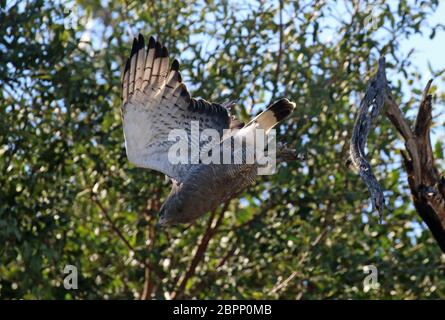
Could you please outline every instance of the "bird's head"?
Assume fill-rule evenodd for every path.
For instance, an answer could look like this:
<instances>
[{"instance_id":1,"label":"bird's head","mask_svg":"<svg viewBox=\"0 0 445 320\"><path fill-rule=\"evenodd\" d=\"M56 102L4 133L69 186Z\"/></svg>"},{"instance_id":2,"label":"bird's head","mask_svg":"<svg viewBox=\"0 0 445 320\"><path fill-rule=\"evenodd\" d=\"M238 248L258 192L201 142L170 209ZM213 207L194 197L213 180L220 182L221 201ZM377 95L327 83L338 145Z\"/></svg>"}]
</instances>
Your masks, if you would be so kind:
<instances>
[{"instance_id":1,"label":"bird's head","mask_svg":"<svg viewBox=\"0 0 445 320\"><path fill-rule=\"evenodd\" d=\"M182 214L183 209L180 201L178 201L178 197L169 197L166 201L162 206L159 213L159 218L158 225L161 226L166 226L175 224L179 222L178 219Z\"/></svg>"},{"instance_id":2,"label":"bird's head","mask_svg":"<svg viewBox=\"0 0 445 320\"><path fill-rule=\"evenodd\" d=\"M207 199L202 199L202 192L193 187L185 187L182 185L175 185L162 206L160 211L158 225L161 226L167 226L182 223L189 223L206 212L209 208Z\"/></svg>"}]
</instances>

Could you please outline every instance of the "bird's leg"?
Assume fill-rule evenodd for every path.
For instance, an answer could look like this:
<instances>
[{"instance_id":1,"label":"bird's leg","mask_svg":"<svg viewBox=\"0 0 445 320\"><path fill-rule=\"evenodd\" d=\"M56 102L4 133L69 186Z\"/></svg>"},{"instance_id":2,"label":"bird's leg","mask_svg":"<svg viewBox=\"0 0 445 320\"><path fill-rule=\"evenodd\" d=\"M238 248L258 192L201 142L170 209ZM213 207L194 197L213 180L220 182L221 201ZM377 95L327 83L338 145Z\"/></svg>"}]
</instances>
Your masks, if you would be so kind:
<instances>
[{"instance_id":1,"label":"bird's leg","mask_svg":"<svg viewBox=\"0 0 445 320\"><path fill-rule=\"evenodd\" d=\"M222 104L223 107L230 111L236 104L238 100L232 100L227 102L226 102Z\"/></svg>"},{"instance_id":2,"label":"bird's leg","mask_svg":"<svg viewBox=\"0 0 445 320\"><path fill-rule=\"evenodd\" d=\"M287 147L287 144L279 142L277 144L277 157L279 160L290 161L300 160L303 161L307 159L307 155L305 153L303 154L299 154L296 149L294 149Z\"/></svg>"}]
</instances>

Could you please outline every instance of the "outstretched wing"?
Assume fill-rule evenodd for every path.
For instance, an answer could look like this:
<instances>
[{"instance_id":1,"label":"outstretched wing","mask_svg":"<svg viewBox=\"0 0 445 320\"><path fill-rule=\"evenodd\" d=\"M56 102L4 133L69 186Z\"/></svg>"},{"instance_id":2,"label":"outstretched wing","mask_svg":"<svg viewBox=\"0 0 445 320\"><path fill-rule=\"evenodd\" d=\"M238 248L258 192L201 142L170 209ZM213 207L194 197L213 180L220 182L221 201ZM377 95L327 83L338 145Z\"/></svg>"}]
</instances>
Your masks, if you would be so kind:
<instances>
[{"instance_id":1,"label":"outstretched wing","mask_svg":"<svg viewBox=\"0 0 445 320\"><path fill-rule=\"evenodd\" d=\"M143 36L139 34L139 37L134 39L130 57L127 61L123 75L122 89L123 95L122 115L126 149L128 158L134 165L159 171L181 182L189 167L181 164L174 165L168 162L168 156L169 148L176 142L167 140L172 129L184 129L188 136L189 147L199 144L195 137L191 137L191 121L199 121L199 131L210 128L218 130L221 137L223 129L229 128L232 119L227 109L222 105L191 97L181 77L178 60L173 60L170 68L168 50L151 36L146 50Z\"/></svg>"}]
</instances>

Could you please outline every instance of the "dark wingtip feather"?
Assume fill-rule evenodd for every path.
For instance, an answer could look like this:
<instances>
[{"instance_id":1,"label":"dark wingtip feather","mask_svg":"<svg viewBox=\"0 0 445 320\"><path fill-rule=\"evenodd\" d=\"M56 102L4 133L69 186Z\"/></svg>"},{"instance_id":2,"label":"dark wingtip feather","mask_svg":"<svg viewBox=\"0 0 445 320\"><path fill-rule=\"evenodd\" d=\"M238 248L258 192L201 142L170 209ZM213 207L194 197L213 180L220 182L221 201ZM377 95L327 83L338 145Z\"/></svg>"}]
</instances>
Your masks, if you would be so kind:
<instances>
[{"instance_id":1,"label":"dark wingtip feather","mask_svg":"<svg viewBox=\"0 0 445 320\"><path fill-rule=\"evenodd\" d=\"M130 67L130 60L129 57L126 61L125 67L124 70L124 74L125 74L129 71Z\"/></svg>"},{"instance_id":2,"label":"dark wingtip feather","mask_svg":"<svg viewBox=\"0 0 445 320\"><path fill-rule=\"evenodd\" d=\"M134 38L133 40L131 52L130 57L131 57L137 52L138 48L138 42L137 38Z\"/></svg>"},{"instance_id":3,"label":"dark wingtip feather","mask_svg":"<svg viewBox=\"0 0 445 320\"><path fill-rule=\"evenodd\" d=\"M179 61L176 59L175 58L172 64L171 69L171 70L176 71L180 70L179 69Z\"/></svg>"},{"instance_id":4,"label":"dark wingtip feather","mask_svg":"<svg viewBox=\"0 0 445 320\"><path fill-rule=\"evenodd\" d=\"M154 58L156 58L160 57L162 53L162 49L161 44L157 41L155 45L155 53Z\"/></svg>"},{"instance_id":5,"label":"dark wingtip feather","mask_svg":"<svg viewBox=\"0 0 445 320\"><path fill-rule=\"evenodd\" d=\"M156 42L155 38L152 36L150 36L148 44L148 48L150 49L155 48Z\"/></svg>"},{"instance_id":6,"label":"dark wingtip feather","mask_svg":"<svg viewBox=\"0 0 445 320\"><path fill-rule=\"evenodd\" d=\"M162 49L161 57L168 57L168 49L164 46Z\"/></svg>"},{"instance_id":7,"label":"dark wingtip feather","mask_svg":"<svg viewBox=\"0 0 445 320\"><path fill-rule=\"evenodd\" d=\"M142 34L140 33L139 32L138 39L138 49L141 49L145 47L145 40Z\"/></svg>"},{"instance_id":8,"label":"dark wingtip feather","mask_svg":"<svg viewBox=\"0 0 445 320\"><path fill-rule=\"evenodd\" d=\"M190 94L187 89L187 87L183 84L181 84L181 89L180 96L184 98L187 101L185 102L189 102L191 99Z\"/></svg>"},{"instance_id":9,"label":"dark wingtip feather","mask_svg":"<svg viewBox=\"0 0 445 320\"><path fill-rule=\"evenodd\" d=\"M181 90L180 95L184 97L185 95L186 97L188 92L186 86L182 84L181 86Z\"/></svg>"},{"instance_id":10,"label":"dark wingtip feather","mask_svg":"<svg viewBox=\"0 0 445 320\"><path fill-rule=\"evenodd\" d=\"M281 121L287 117L293 111L295 107L295 103L290 102L288 99L283 98L277 101L271 105L268 109L269 110L273 112L275 118L276 118L277 122Z\"/></svg>"}]
</instances>

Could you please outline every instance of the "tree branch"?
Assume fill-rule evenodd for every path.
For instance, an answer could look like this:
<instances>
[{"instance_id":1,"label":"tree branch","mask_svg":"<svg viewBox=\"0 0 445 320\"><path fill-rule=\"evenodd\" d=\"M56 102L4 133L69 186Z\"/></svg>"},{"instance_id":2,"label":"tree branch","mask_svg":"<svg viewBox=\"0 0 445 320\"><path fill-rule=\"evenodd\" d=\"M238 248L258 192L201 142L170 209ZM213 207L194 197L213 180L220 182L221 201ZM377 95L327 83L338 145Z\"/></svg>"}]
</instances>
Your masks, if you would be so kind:
<instances>
[{"instance_id":1,"label":"tree branch","mask_svg":"<svg viewBox=\"0 0 445 320\"><path fill-rule=\"evenodd\" d=\"M160 196L160 188L156 188L154 198L150 199L146 208L145 212L145 216L148 222L148 225L146 235L147 241L146 248L149 253L152 249L153 251L155 240L155 224L150 222L152 222L153 218L152 212L158 212L160 205L158 200ZM148 300L150 297L154 286L152 270L149 266L150 261L148 256L146 259L147 263L145 269L144 275L145 279L143 289L141 296L141 300Z\"/></svg>"},{"instance_id":2,"label":"tree branch","mask_svg":"<svg viewBox=\"0 0 445 320\"><path fill-rule=\"evenodd\" d=\"M379 201L384 202L380 186L372 173L368 162L364 157L364 150L371 123L384 103L387 105L386 115L402 137L404 141L407 152L401 152L404 160L404 165L408 175L408 182L416 210L427 225L443 252L445 252L445 180L435 165L433 151L430 138L430 129L432 122L432 97L429 92L433 80L430 80L425 87L413 130L408 123L398 105L391 95L386 79L385 73L384 58L380 58L377 75L368 87L365 97L361 104L359 112L354 128L351 142L350 155L351 161L359 171L362 178L367 185L373 202L379 210Z\"/></svg>"},{"instance_id":3,"label":"tree branch","mask_svg":"<svg viewBox=\"0 0 445 320\"><path fill-rule=\"evenodd\" d=\"M102 214L107 221L109 226L130 251L135 252L136 252L135 249L126 238L121 231L114 222L108 212L108 211L97 198L93 193L91 197L94 203L98 206L101 211ZM148 261L141 261L138 259L136 259L139 263L143 265L147 268L154 271L161 280L164 276L163 272L158 268L156 268Z\"/></svg>"},{"instance_id":4,"label":"tree branch","mask_svg":"<svg viewBox=\"0 0 445 320\"><path fill-rule=\"evenodd\" d=\"M388 92L387 96L385 98L385 102L387 107L386 114L389 119L398 131L402 136L405 142L405 146L409 154L409 156L412 160L412 174L414 177L414 181L420 181L421 174L421 170L420 165L419 156L417 152L416 141L415 137L412 132L409 125L405 119L403 114L400 109L398 105L393 98Z\"/></svg>"},{"instance_id":5,"label":"tree branch","mask_svg":"<svg viewBox=\"0 0 445 320\"><path fill-rule=\"evenodd\" d=\"M177 289L172 295L173 300L182 298L187 283L190 278L195 274L196 268L202 259L210 241L214 235L221 224L225 213L228 207L230 200L224 204L224 206L215 220L217 209L212 212L208 222L206 230L197 247L196 247L194 255L187 270L178 282L179 284Z\"/></svg>"},{"instance_id":6,"label":"tree branch","mask_svg":"<svg viewBox=\"0 0 445 320\"><path fill-rule=\"evenodd\" d=\"M432 97L429 93L432 81L431 79L426 85L415 122L414 131L411 130L403 116L398 105L389 95L387 99L388 105L387 115L393 124L402 135L404 139L408 154L402 153L404 160L404 165L408 175L408 181L415 208L432 233L441 250L445 253L445 180L436 167L430 139L430 129L432 122Z\"/></svg>"},{"instance_id":7,"label":"tree branch","mask_svg":"<svg viewBox=\"0 0 445 320\"><path fill-rule=\"evenodd\" d=\"M353 130L350 147L350 160L352 165L357 169L360 176L366 185L370 193L372 202L373 208L378 210L381 215L385 205L385 199L381 188L374 174L370 165L365 156L365 149L369 132L372 123L378 115L383 105L386 92L387 82L385 72L385 58L379 59L379 66L376 77L371 80L368 86L365 96L361 102L356 121Z\"/></svg>"},{"instance_id":8,"label":"tree branch","mask_svg":"<svg viewBox=\"0 0 445 320\"><path fill-rule=\"evenodd\" d=\"M108 213L108 209L107 211L102 204L97 198L97 197L93 195L92 198L93 200L99 208L101 210L102 214L107 221L109 226L125 245L130 251L135 252L134 248L129 242L123 234L122 232L116 225Z\"/></svg>"}]
</instances>

